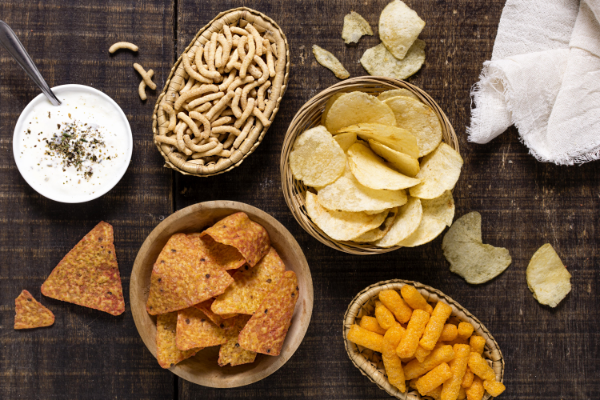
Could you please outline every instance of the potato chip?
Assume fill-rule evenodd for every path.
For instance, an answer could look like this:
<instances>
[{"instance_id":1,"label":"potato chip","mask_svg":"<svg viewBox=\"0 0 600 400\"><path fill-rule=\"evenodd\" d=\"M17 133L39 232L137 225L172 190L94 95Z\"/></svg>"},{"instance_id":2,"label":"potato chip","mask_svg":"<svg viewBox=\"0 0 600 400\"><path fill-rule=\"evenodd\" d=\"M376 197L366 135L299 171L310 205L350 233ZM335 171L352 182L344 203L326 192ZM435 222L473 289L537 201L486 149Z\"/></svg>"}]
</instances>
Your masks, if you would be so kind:
<instances>
[{"instance_id":1,"label":"potato chip","mask_svg":"<svg viewBox=\"0 0 600 400\"><path fill-rule=\"evenodd\" d=\"M377 241L384 237L390 230L392 225L395 220L398 213L398 208L397 207L390 209L386 218L382 225L363 234L353 240L353 241L361 243L368 243Z\"/></svg>"},{"instance_id":2,"label":"potato chip","mask_svg":"<svg viewBox=\"0 0 600 400\"><path fill-rule=\"evenodd\" d=\"M419 97L408 89L391 89L393 90L388 90L383 92L379 94L377 98L382 102L386 100L391 98L400 96L413 98L420 101Z\"/></svg>"},{"instance_id":3,"label":"potato chip","mask_svg":"<svg viewBox=\"0 0 600 400\"><path fill-rule=\"evenodd\" d=\"M397 244L404 247L415 247L429 242L435 239L446 227L451 225L454 216L455 206L451 191L446 191L438 198L429 200L425 199L421 199L421 204L423 208L423 213L421 221L418 228L408 237Z\"/></svg>"},{"instance_id":4,"label":"potato chip","mask_svg":"<svg viewBox=\"0 0 600 400\"><path fill-rule=\"evenodd\" d=\"M531 259L526 272L527 282L528 286L534 297L540 304L548 305L555 308L567 295L571 290L571 274L569 273L556 252L550 244L545 244L537 250Z\"/></svg>"},{"instance_id":5,"label":"potato chip","mask_svg":"<svg viewBox=\"0 0 600 400\"><path fill-rule=\"evenodd\" d=\"M444 237L442 247L444 254L450 265L450 271L462 276L470 284L480 284L489 281L504 271L512 262L508 249L482 244L481 227L481 215L477 212L471 212L456 220Z\"/></svg>"},{"instance_id":6,"label":"potato chip","mask_svg":"<svg viewBox=\"0 0 600 400\"><path fill-rule=\"evenodd\" d=\"M357 137L356 133L350 132L349 133L345 133L336 135L334 136L334 140L338 143L344 152L346 152L351 145L353 144L357 141Z\"/></svg>"},{"instance_id":7,"label":"potato chip","mask_svg":"<svg viewBox=\"0 0 600 400\"><path fill-rule=\"evenodd\" d=\"M417 38L424 27L425 23L417 14L414 10L410 9L406 4L398 0L394 0L385 7L380 16L379 25L379 35L381 40L394 57L400 60L404 59L410 47Z\"/></svg>"},{"instance_id":8,"label":"potato chip","mask_svg":"<svg viewBox=\"0 0 600 400\"><path fill-rule=\"evenodd\" d=\"M313 53L317 62L326 68L332 71L337 78L342 79L347 79L350 75L348 71L347 71L341 63L333 54L326 50L316 45L312 46Z\"/></svg>"},{"instance_id":9,"label":"potato chip","mask_svg":"<svg viewBox=\"0 0 600 400\"><path fill-rule=\"evenodd\" d=\"M224 324L225 326L224 331L227 342L220 346L218 364L222 367L228 364L235 366L254 362L257 353L243 349L239 344L238 339L239 334L251 317L250 315L241 315L233 319L227 320Z\"/></svg>"},{"instance_id":10,"label":"potato chip","mask_svg":"<svg viewBox=\"0 0 600 400\"><path fill-rule=\"evenodd\" d=\"M115 253L113 227L105 222L101 222L84 237L60 262L53 270L41 287L42 294L55 299L106 312L115 315L121 315L125 310L125 306L119 270Z\"/></svg>"},{"instance_id":11,"label":"potato chip","mask_svg":"<svg viewBox=\"0 0 600 400\"><path fill-rule=\"evenodd\" d=\"M150 291L146 306L148 313L152 315L162 314L187 308L223 293L233 280L226 271L214 266L208 258L204 257L199 247L184 234L180 233L171 236L159 255L151 273Z\"/></svg>"},{"instance_id":12,"label":"potato chip","mask_svg":"<svg viewBox=\"0 0 600 400\"><path fill-rule=\"evenodd\" d=\"M416 137L404 129L380 124L362 123L363 124L348 126L338 131L338 134L349 132L355 133L364 140L375 140L397 151L408 155L417 159L419 151Z\"/></svg>"},{"instance_id":13,"label":"potato chip","mask_svg":"<svg viewBox=\"0 0 600 400\"><path fill-rule=\"evenodd\" d=\"M265 297L259 308L241 331L238 338L240 346L244 349L258 353L274 356L279 355L292 319L299 292L296 274L292 271L286 271L281 279L275 284L275 288Z\"/></svg>"},{"instance_id":14,"label":"potato chip","mask_svg":"<svg viewBox=\"0 0 600 400\"><path fill-rule=\"evenodd\" d=\"M419 172L415 177L421 179L421 183L415 186L410 188L410 195L424 199L433 199L442 195L445 191L453 189L460 175L463 161L459 153L445 143L441 143L439 147L422 159Z\"/></svg>"},{"instance_id":15,"label":"potato chip","mask_svg":"<svg viewBox=\"0 0 600 400\"><path fill-rule=\"evenodd\" d=\"M379 76L384 76L400 80L406 79L420 70L426 59L425 50L425 42L421 40L417 39L411 46L404 59L400 60L394 57L390 51L382 43L376 46L368 49L364 52L360 60L363 67L370 75Z\"/></svg>"},{"instance_id":16,"label":"potato chip","mask_svg":"<svg viewBox=\"0 0 600 400\"><path fill-rule=\"evenodd\" d=\"M349 165L352 173L361 184L369 188L374 189L396 191L414 186L420 183L420 179L410 178L394 170L386 165L383 160L376 155L367 147L359 143L355 143L348 150Z\"/></svg>"},{"instance_id":17,"label":"potato chip","mask_svg":"<svg viewBox=\"0 0 600 400\"><path fill-rule=\"evenodd\" d=\"M234 282L227 288L225 292L217 297L211 306L211 310L218 314L228 314L232 313L245 314L253 314L258 308L265 297L279 280L285 270L285 266L275 249L272 246L269 251L254 268L242 269L233 276Z\"/></svg>"},{"instance_id":18,"label":"potato chip","mask_svg":"<svg viewBox=\"0 0 600 400\"><path fill-rule=\"evenodd\" d=\"M214 346L226 343L227 341L224 330L223 322L220 327L216 325L201 311L195 307L191 307L186 309L178 311L177 317L176 338L176 344L178 349L182 351L190 350L196 348L202 348Z\"/></svg>"},{"instance_id":19,"label":"potato chip","mask_svg":"<svg viewBox=\"0 0 600 400\"><path fill-rule=\"evenodd\" d=\"M23 290L19 296L15 300L15 309L14 328L15 330L36 328L41 327L45 327L53 325L55 321L55 317L52 312L37 301L27 290Z\"/></svg>"},{"instance_id":20,"label":"potato chip","mask_svg":"<svg viewBox=\"0 0 600 400\"><path fill-rule=\"evenodd\" d=\"M302 180L307 186L320 187L325 186L333 182L343 174L346 166L346 156L340 146L334 139L324 126L318 126L302 133L296 140L289 156L289 163L291 171L295 179Z\"/></svg>"},{"instance_id":21,"label":"potato chip","mask_svg":"<svg viewBox=\"0 0 600 400\"><path fill-rule=\"evenodd\" d=\"M225 245L232 246L238 250L245 259L248 264L252 267L269 251L270 245L270 239L266 230L259 224L250 220L246 213L238 212L227 217L221 220L211 227L205 230L201 235L209 235L216 241Z\"/></svg>"},{"instance_id":22,"label":"potato chip","mask_svg":"<svg viewBox=\"0 0 600 400\"><path fill-rule=\"evenodd\" d=\"M340 93L333 94L328 100L322 113L321 118L321 125L325 126L325 123L327 115L329 111L329 110L336 100L344 94L346 94L344 92L340 92Z\"/></svg>"},{"instance_id":23,"label":"potato chip","mask_svg":"<svg viewBox=\"0 0 600 400\"><path fill-rule=\"evenodd\" d=\"M378 211L403 205L407 202L407 198L405 190L378 190L369 188L361 184L352 176L343 176L331 184L321 189L318 193L318 202L325 208L332 211L348 211L352 212L371 211Z\"/></svg>"},{"instance_id":24,"label":"potato chip","mask_svg":"<svg viewBox=\"0 0 600 400\"><path fill-rule=\"evenodd\" d=\"M181 361L193 356L202 349L200 348L191 349L187 351L182 351L177 348L176 343L177 312L158 315L157 318L157 330L156 334L157 360L160 366L165 369L170 368Z\"/></svg>"},{"instance_id":25,"label":"potato chip","mask_svg":"<svg viewBox=\"0 0 600 400\"><path fill-rule=\"evenodd\" d=\"M334 134L343 132L337 132L342 128L356 124L371 123L375 123L390 126L395 126L396 122L395 116L389 107L375 97L363 92L356 91L356 92L345 93L336 100L328 111L325 125L328 131Z\"/></svg>"},{"instance_id":26,"label":"potato chip","mask_svg":"<svg viewBox=\"0 0 600 400\"><path fill-rule=\"evenodd\" d=\"M333 239L344 241L352 240L369 231L376 228L382 224L389 213L385 211L379 214L369 215L363 212L328 211L319 204L316 195L310 192L306 192L306 210L308 215L315 224L326 234Z\"/></svg>"},{"instance_id":27,"label":"potato chip","mask_svg":"<svg viewBox=\"0 0 600 400\"><path fill-rule=\"evenodd\" d=\"M419 199L411 197L406 204L399 209L398 215L387 234L381 239L375 243L377 246L385 248L395 246L416 231L420 224L423 216L423 208Z\"/></svg>"},{"instance_id":28,"label":"potato chip","mask_svg":"<svg viewBox=\"0 0 600 400\"><path fill-rule=\"evenodd\" d=\"M413 178L419 172L420 168L418 159L392 149L374 140L368 140L369 144L371 148L376 154L385 159L397 170L401 173Z\"/></svg>"},{"instance_id":29,"label":"potato chip","mask_svg":"<svg viewBox=\"0 0 600 400\"><path fill-rule=\"evenodd\" d=\"M201 233L193 233L188 235L188 238L193 241L195 245L199 247L206 257L207 257L212 261L214 266L227 270L231 270L236 269L244 265L246 261L236 248L216 242L211 236L207 235L201 236Z\"/></svg>"},{"instance_id":30,"label":"potato chip","mask_svg":"<svg viewBox=\"0 0 600 400\"><path fill-rule=\"evenodd\" d=\"M345 15L344 19L344 23L342 33L342 37L346 44L354 43L358 43L359 39L364 35L373 35L373 32L368 22L359 14L353 11L349 14Z\"/></svg>"},{"instance_id":31,"label":"potato chip","mask_svg":"<svg viewBox=\"0 0 600 400\"><path fill-rule=\"evenodd\" d=\"M431 108L417 100L410 98L401 96L385 100L385 104L389 106L395 114L397 125L407 130L416 137L419 149L419 157L422 157L430 153L437 148L442 140L442 130L440 122L437 116Z\"/></svg>"}]
</instances>

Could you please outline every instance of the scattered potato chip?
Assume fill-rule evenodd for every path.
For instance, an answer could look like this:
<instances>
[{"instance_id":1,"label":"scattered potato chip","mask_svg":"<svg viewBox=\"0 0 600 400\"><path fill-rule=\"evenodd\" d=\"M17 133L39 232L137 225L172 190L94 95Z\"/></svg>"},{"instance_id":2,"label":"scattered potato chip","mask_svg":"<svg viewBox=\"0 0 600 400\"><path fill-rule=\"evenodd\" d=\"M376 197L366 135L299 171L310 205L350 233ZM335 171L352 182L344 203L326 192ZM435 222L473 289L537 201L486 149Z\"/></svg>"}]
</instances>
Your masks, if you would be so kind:
<instances>
[{"instance_id":1,"label":"scattered potato chip","mask_svg":"<svg viewBox=\"0 0 600 400\"><path fill-rule=\"evenodd\" d=\"M15 309L14 328L15 330L36 328L41 327L45 327L53 325L55 321L55 316L51 311L36 300L27 290L23 290L19 296L15 300Z\"/></svg>"},{"instance_id":2,"label":"scattered potato chip","mask_svg":"<svg viewBox=\"0 0 600 400\"><path fill-rule=\"evenodd\" d=\"M347 71L341 63L333 54L326 50L316 45L312 46L313 53L317 62L326 68L332 71L337 78L342 79L347 79L350 75L348 71Z\"/></svg>"},{"instance_id":3,"label":"scattered potato chip","mask_svg":"<svg viewBox=\"0 0 600 400\"><path fill-rule=\"evenodd\" d=\"M417 159L419 151L416 137L404 129L375 123L363 123L356 125L348 126L338 131L338 134L349 132L355 133L360 137L366 140L375 140L397 151L408 155Z\"/></svg>"},{"instance_id":4,"label":"scattered potato chip","mask_svg":"<svg viewBox=\"0 0 600 400\"><path fill-rule=\"evenodd\" d=\"M392 149L374 140L368 140L369 144L371 148L376 154L385 159L396 169L401 173L413 178L419 172L420 168L418 159ZM337 137L345 134L335 136Z\"/></svg>"},{"instance_id":5,"label":"scattered potato chip","mask_svg":"<svg viewBox=\"0 0 600 400\"><path fill-rule=\"evenodd\" d=\"M550 244L545 244L537 250L531 259L526 272L527 282L528 286L534 297L540 304L548 305L555 308L567 295L571 290L571 274L569 273L556 252Z\"/></svg>"},{"instance_id":6,"label":"scattered potato chip","mask_svg":"<svg viewBox=\"0 0 600 400\"><path fill-rule=\"evenodd\" d=\"M397 244L404 247L413 247L430 242L436 238L446 227L452 225L452 221L454 216L455 206L451 191L446 191L438 198L429 200L425 199L421 199L421 204L423 208L423 215L419 227L408 237Z\"/></svg>"},{"instance_id":7,"label":"scattered potato chip","mask_svg":"<svg viewBox=\"0 0 600 400\"><path fill-rule=\"evenodd\" d=\"M346 133L340 134L334 136L334 140L338 143L344 152L346 152L350 146L356 142L357 141L357 137L356 133L350 132Z\"/></svg>"},{"instance_id":8,"label":"scattered potato chip","mask_svg":"<svg viewBox=\"0 0 600 400\"><path fill-rule=\"evenodd\" d=\"M383 43L368 49L364 52L360 60L363 67L370 75L379 76L384 76L400 80L406 79L420 70L426 59L425 50L425 41L417 39L412 45L404 58L400 60L393 56L391 52L385 47Z\"/></svg>"},{"instance_id":9,"label":"scattered potato chip","mask_svg":"<svg viewBox=\"0 0 600 400\"><path fill-rule=\"evenodd\" d=\"M179 311L177 316L176 339L176 344L178 349L184 351L196 348L202 348L214 346L226 343L227 341L223 329L225 324L221 324L221 328L217 326L201 311L193 306Z\"/></svg>"},{"instance_id":10,"label":"scattered potato chip","mask_svg":"<svg viewBox=\"0 0 600 400\"><path fill-rule=\"evenodd\" d=\"M378 246L385 248L395 246L411 235L416 231L420 224L423 216L423 208L419 199L410 197L404 206L400 207L398 215L387 234L375 244Z\"/></svg>"},{"instance_id":11,"label":"scattered potato chip","mask_svg":"<svg viewBox=\"0 0 600 400\"><path fill-rule=\"evenodd\" d=\"M346 156L340 146L333 138L324 126L318 126L302 133L296 140L289 157L290 169L295 179L302 180L307 186L320 187L325 186L333 182L343 174L346 167Z\"/></svg>"},{"instance_id":12,"label":"scattered potato chip","mask_svg":"<svg viewBox=\"0 0 600 400\"><path fill-rule=\"evenodd\" d=\"M378 214L370 215L363 212L330 211L322 207L319 203L316 195L310 192L306 192L306 210L308 215L319 228L329 236L335 240L340 240L345 241L352 240L369 231L376 228L382 224L387 216L387 211Z\"/></svg>"},{"instance_id":13,"label":"scattered potato chip","mask_svg":"<svg viewBox=\"0 0 600 400\"><path fill-rule=\"evenodd\" d=\"M463 161L459 153L445 143L441 143L434 151L423 158L421 162L420 171L415 177L421 179L421 183L415 186L410 189L410 195L424 199L432 199L441 196L445 191L453 189L460 175Z\"/></svg>"},{"instance_id":14,"label":"scattered potato chip","mask_svg":"<svg viewBox=\"0 0 600 400\"><path fill-rule=\"evenodd\" d=\"M159 365L163 368L170 368L181 361L193 356L202 349L198 348L182 351L177 348L176 343L177 312L169 313L157 315L157 331L156 336L157 358Z\"/></svg>"},{"instance_id":15,"label":"scattered potato chip","mask_svg":"<svg viewBox=\"0 0 600 400\"><path fill-rule=\"evenodd\" d=\"M383 102L384 101L391 98L400 96L413 98L416 100L420 101L420 100L416 94L407 89L391 89L393 90L389 90L385 91L378 95L378 99Z\"/></svg>"},{"instance_id":16,"label":"scattered potato chip","mask_svg":"<svg viewBox=\"0 0 600 400\"><path fill-rule=\"evenodd\" d=\"M419 179L411 178L404 175L387 166L381 158L380 158L367 147L359 143L355 143L348 150L349 165L352 173L361 184L372 189L396 191L417 185L420 181Z\"/></svg>"},{"instance_id":17,"label":"scattered potato chip","mask_svg":"<svg viewBox=\"0 0 600 400\"><path fill-rule=\"evenodd\" d=\"M380 16L379 25L379 35L381 40L391 53L395 57L400 60L404 59L410 47L417 38L424 27L425 23L417 14L414 10L410 9L406 4L398 0L394 0L385 7Z\"/></svg>"},{"instance_id":18,"label":"scattered potato chip","mask_svg":"<svg viewBox=\"0 0 600 400\"><path fill-rule=\"evenodd\" d=\"M224 331L227 342L220 346L218 364L222 367L228 364L235 366L254 362L257 353L241 348L238 341L238 335L251 317L250 315L241 315L233 319L227 320L224 324L225 326Z\"/></svg>"},{"instance_id":19,"label":"scattered potato chip","mask_svg":"<svg viewBox=\"0 0 600 400\"><path fill-rule=\"evenodd\" d=\"M477 284L486 282L501 274L512 262L508 249L482 244L481 227L481 215L477 212L471 212L456 220L444 237L442 247L444 254L450 265L450 271L462 276L468 283Z\"/></svg>"},{"instance_id":20,"label":"scattered potato chip","mask_svg":"<svg viewBox=\"0 0 600 400\"><path fill-rule=\"evenodd\" d=\"M394 113L396 118L397 126L407 130L416 137L419 149L419 157L422 157L430 153L438 147L442 140L442 128L438 117L430 107L417 100L407 97L399 97L388 99L383 102L390 107Z\"/></svg>"},{"instance_id":21,"label":"scattered potato chip","mask_svg":"<svg viewBox=\"0 0 600 400\"><path fill-rule=\"evenodd\" d=\"M344 92L340 92L335 94L334 94L330 97L326 103L324 110L321 116L321 125L325 126L326 118L330 108L331 108L335 101L344 94L346 94Z\"/></svg>"},{"instance_id":22,"label":"scattered potato chip","mask_svg":"<svg viewBox=\"0 0 600 400\"><path fill-rule=\"evenodd\" d=\"M373 32L368 22L359 14L353 11L344 17L344 23L342 33L342 37L346 44L354 43L358 43L359 39L364 35L373 35Z\"/></svg>"},{"instance_id":23,"label":"scattered potato chip","mask_svg":"<svg viewBox=\"0 0 600 400\"><path fill-rule=\"evenodd\" d=\"M188 235L188 238L193 241L195 245L199 247L206 257L211 259L215 267L221 268L225 270L233 270L242 266L247 262L235 247L222 244L215 241L211 236L207 235L201 236L201 233L193 233Z\"/></svg>"},{"instance_id":24,"label":"scattered potato chip","mask_svg":"<svg viewBox=\"0 0 600 400\"><path fill-rule=\"evenodd\" d=\"M384 237L391 228L392 225L395 220L398 213L398 208L397 207L390 209L386 218L382 225L361 235L353 240L354 241L360 243L368 243L377 241Z\"/></svg>"},{"instance_id":25,"label":"scattered potato chip","mask_svg":"<svg viewBox=\"0 0 600 400\"><path fill-rule=\"evenodd\" d=\"M345 93L336 100L331 107L327 115L325 125L328 131L335 134L341 129L351 125L367 123L375 123L390 126L395 126L396 120L392 110L382 102L375 97L363 92L356 91L356 92Z\"/></svg>"}]
</instances>

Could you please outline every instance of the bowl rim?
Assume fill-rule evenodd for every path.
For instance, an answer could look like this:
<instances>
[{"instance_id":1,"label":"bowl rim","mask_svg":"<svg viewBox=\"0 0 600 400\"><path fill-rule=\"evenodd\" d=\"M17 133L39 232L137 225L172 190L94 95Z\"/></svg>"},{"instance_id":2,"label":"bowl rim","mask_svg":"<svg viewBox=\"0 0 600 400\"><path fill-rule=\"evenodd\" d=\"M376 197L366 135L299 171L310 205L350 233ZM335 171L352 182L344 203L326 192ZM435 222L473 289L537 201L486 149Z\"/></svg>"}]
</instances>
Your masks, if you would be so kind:
<instances>
[{"instance_id":1,"label":"bowl rim","mask_svg":"<svg viewBox=\"0 0 600 400\"><path fill-rule=\"evenodd\" d=\"M156 357L155 350L155 336L149 337L142 334L142 318L149 317L155 322L155 318L147 314L145 307L147 292L142 288L137 275L142 268L144 255L163 232L164 228L174 221L204 210L230 209L234 212L245 211L251 219L255 216L267 222L277 229L287 247L290 247L306 277L305 281L306 287L303 295L306 300L303 306L299 300L295 308L294 316L298 315L298 323L301 323L300 329L288 351L283 351L272 364L249 375L248 379L232 384L219 384L214 377L209 380L191 374L179 365L186 362L186 360L168 369L173 373L189 382L208 387L221 388L232 388L248 385L264 379L278 370L292 357L304 339L311 320L314 302L314 292L312 278L309 266L305 256L299 244L287 229L274 217L262 210L242 202L221 200L196 203L175 212L158 224L147 237L137 253L131 273L129 294L131 310L137 331L148 350ZM143 298L142 306L133 306ZM235 367L227 366L221 368L237 368ZM269 237L273 237L269 231ZM141 290L142 296L138 295Z\"/></svg>"}]
</instances>

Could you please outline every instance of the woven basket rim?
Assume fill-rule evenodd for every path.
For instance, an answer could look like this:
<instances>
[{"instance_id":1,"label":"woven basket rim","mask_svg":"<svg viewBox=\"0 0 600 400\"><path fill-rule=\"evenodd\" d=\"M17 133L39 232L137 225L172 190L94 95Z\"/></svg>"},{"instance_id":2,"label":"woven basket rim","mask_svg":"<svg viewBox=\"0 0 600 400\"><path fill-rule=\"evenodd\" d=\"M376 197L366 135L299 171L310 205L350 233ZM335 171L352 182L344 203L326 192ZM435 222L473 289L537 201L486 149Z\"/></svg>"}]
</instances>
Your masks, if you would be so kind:
<instances>
[{"instance_id":1,"label":"woven basket rim","mask_svg":"<svg viewBox=\"0 0 600 400\"><path fill-rule=\"evenodd\" d=\"M400 290L401 286L408 285L414 286L429 302L443 300L452 308L452 315L463 321L470 322L474 327L476 333L486 339L486 349L483 354L485 359L491 360L497 382L503 382L505 363L500 347L488 329L472 314L468 310L453 299L439 290L419 282L399 279L391 279L372 284L361 291L352 299L344 315L342 332L346 351L350 359L360 372L380 388L392 396L404 400L416 400L430 397L420 396L418 392L407 387L406 393L402 393L388 382L386 377L357 351L356 345L348 341L347 334L350 328L354 323L361 308L381 291L388 289ZM487 400L492 397L486 392L483 399Z\"/></svg>"},{"instance_id":2,"label":"woven basket rim","mask_svg":"<svg viewBox=\"0 0 600 400\"><path fill-rule=\"evenodd\" d=\"M168 91L172 79L175 73L182 61L182 56L190 50L203 33L213 25L217 21L230 14L241 12L247 12L271 24L279 33L285 45L285 71L283 83L280 94L276 101L276 106L268 120L273 122L279 110L280 105L288 86L290 66L291 63L289 45L287 38L279 25L270 17L258 11L248 7L243 6L224 11L220 13L199 30L174 63L172 67L163 89L159 95L155 104L153 112L153 121L152 125L153 137L158 135L158 112L160 103ZM231 170L242 164L242 163L249 155L253 153L264 138L270 126L266 127L263 126L261 132L249 151L244 154L241 159L224 169L216 172L194 174L183 170L174 165L169 159L158 142L152 140L165 161L165 166L174 170L184 175L188 175L200 177L208 177L222 174Z\"/></svg>"},{"instance_id":3,"label":"woven basket rim","mask_svg":"<svg viewBox=\"0 0 600 400\"><path fill-rule=\"evenodd\" d=\"M331 238L322 231L308 216L304 210L304 193L307 187L292 176L288 161L289 155L296 138L305 130L320 124L315 117L321 114L328 99L337 93L365 89L375 92L381 92L393 89L407 89L417 96L422 102L431 107L438 117L442 128L443 141L460 153L458 138L447 116L436 102L423 90L407 82L386 77L372 76L361 76L348 79L331 86L310 99L300 108L290 123L282 147L280 162L280 173L284 198L295 219L304 230L316 239L327 246L346 253L356 255L368 255L381 254L397 250L401 246L396 246L388 248L380 248L371 243L361 243L338 241Z\"/></svg>"}]
</instances>

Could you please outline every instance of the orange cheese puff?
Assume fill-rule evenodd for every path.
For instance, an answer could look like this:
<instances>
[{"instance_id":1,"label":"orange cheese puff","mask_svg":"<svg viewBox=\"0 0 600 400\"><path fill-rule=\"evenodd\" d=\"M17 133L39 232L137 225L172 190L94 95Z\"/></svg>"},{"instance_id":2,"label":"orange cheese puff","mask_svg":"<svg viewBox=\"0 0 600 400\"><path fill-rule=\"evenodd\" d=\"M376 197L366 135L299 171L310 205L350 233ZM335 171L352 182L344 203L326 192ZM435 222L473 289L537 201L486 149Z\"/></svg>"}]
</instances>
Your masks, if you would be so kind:
<instances>
[{"instance_id":1,"label":"orange cheese puff","mask_svg":"<svg viewBox=\"0 0 600 400\"><path fill-rule=\"evenodd\" d=\"M466 371L470 352L470 346L466 345L454 345L453 349L456 356L449 364L453 376L445 382L444 381L441 400L457 400L460 390L464 375Z\"/></svg>"},{"instance_id":2,"label":"orange cheese puff","mask_svg":"<svg viewBox=\"0 0 600 400\"><path fill-rule=\"evenodd\" d=\"M493 370L483 358L480 354L475 352L470 352L468 364L469 368L474 374L478 376L483 380L495 380L495 374Z\"/></svg>"},{"instance_id":3,"label":"orange cheese puff","mask_svg":"<svg viewBox=\"0 0 600 400\"><path fill-rule=\"evenodd\" d=\"M452 308L443 302L439 301L434 309L428 322L422 337L419 343L425 350L432 350L440 337L446 321L452 313Z\"/></svg>"},{"instance_id":4,"label":"orange cheese puff","mask_svg":"<svg viewBox=\"0 0 600 400\"><path fill-rule=\"evenodd\" d=\"M483 353L486 342L484 338L480 336L471 336L470 339L470 343L471 351L474 352L481 354Z\"/></svg>"},{"instance_id":5,"label":"orange cheese puff","mask_svg":"<svg viewBox=\"0 0 600 400\"><path fill-rule=\"evenodd\" d=\"M468 368L467 367L461 386L464 388L469 388L472 384L474 379L474 375L472 371Z\"/></svg>"},{"instance_id":6,"label":"orange cheese puff","mask_svg":"<svg viewBox=\"0 0 600 400\"><path fill-rule=\"evenodd\" d=\"M385 329L381 328L376 318L369 316L363 316L360 321L360 322L359 326L363 328L381 335L385 335L386 331Z\"/></svg>"},{"instance_id":7,"label":"orange cheese puff","mask_svg":"<svg viewBox=\"0 0 600 400\"><path fill-rule=\"evenodd\" d=\"M419 340L431 315L425 311L417 309L413 311L405 333L396 351L400 358L408 358L413 357L419 344Z\"/></svg>"},{"instance_id":8,"label":"orange cheese puff","mask_svg":"<svg viewBox=\"0 0 600 400\"><path fill-rule=\"evenodd\" d=\"M469 340L467 339L461 339L461 338L457 336L454 340L447 342L444 343L452 346L456 344L469 344Z\"/></svg>"},{"instance_id":9,"label":"orange cheese puff","mask_svg":"<svg viewBox=\"0 0 600 400\"><path fill-rule=\"evenodd\" d=\"M457 400L462 400L466 399L466 393L465 388L461 387L459 392Z\"/></svg>"},{"instance_id":10,"label":"orange cheese puff","mask_svg":"<svg viewBox=\"0 0 600 400\"><path fill-rule=\"evenodd\" d=\"M474 328L470 323L466 322L460 322L458 326L458 338L465 340L469 338L472 334L474 330Z\"/></svg>"},{"instance_id":11,"label":"orange cheese puff","mask_svg":"<svg viewBox=\"0 0 600 400\"><path fill-rule=\"evenodd\" d=\"M426 396L431 397L435 400L441 400L442 386L443 385L440 385L433 390L427 393Z\"/></svg>"},{"instance_id":12,"label":"orange cheese puff","mask_svg":"<svg viewBox=\"0 0 600 400\"><path fill-rule=\"evenodd\" d=\"M375 308L375 316L377 321L382 328L386 330L393 326L396 322L394 316L390 310L382 303L378 301Z\"/></svg>"},{"instance_id":13,"label":"orange cheese puff","mask_svg":"<svg viewBox=\"0 0 600 400\"><path fill-rule=\"evenodd\" d=\"M438 386L444 383L444 382L452 377L452 373L448 364L446 363L442 363L420 378L418 380L416 385L418 390L421 395L425 395L433 390Z\"/></svg>"},{"instance_id":14,"label":"orange cheese puff","mask_svg":"<svg viewBox=\"0 0 600 400\"><path fill-rule=\"evenodd\" d=\"M409 321L411 317L412 313L412 309L409 307L395 290L384 290L379 293L379 300L393 313L397 320L401 323L405 323Z\"/></svg>"},{"instance_id":15,"label":"orange cheese puff","mask_svg":"<svg viewBox=\"0 0 600 400\"><path fill-rule=\"evenodd\" d=\"M456 325L450 324L445 324L443 328L440 336L439 341L447 342L455 340L457 336L458 330Z\"/></svg>"},{"instance_id":16,"label":"orange cheese puff","mask_svg":"<svg viewBox=\"0 0 600 400\"><path fill-rule=\"evenodd\" d=\"M418 360L414 360L405 365L404 370L406 379L411 379L419 377L442 363L446 362L446 363L455 358L455 353L452 346L446 345L434 350L423 362L419 364Z\"/></svg>"},{"instance_id":17,"label":"orange cheese puff","mask_svg":"<svg viewBox=\"0 0 600 400\"><path fill-rule=\"evenodd\" d=\"M484 388L492 397L496 397L498 396L505 391L506 388L504 384L495 380L486 380L482 383Z\"/></svg>"},{"instance_id":18,"label":"orange cheese puff","mask_svg":"<svg viewBox=\"0 0 600 400\"><path fill-rule=\"evenodd\" d=\"M431 352L430 350L426 350L422 347L419 345L416 350L414 356L421 364L425 359Z\"/></svg>"},{"instance_id":19,"label":"orange cheese puff","mask_svg":"<svg viewBox=\"0 0 600 400\"><path fill-rule=\"evenodd\" d=\"M467 400L481 400L484 394L484 389L482 381L479 377L475 377L473 383L466 391Z\"/></svg>"},{"instance_id":20,"label":"orange cheese puff","mask_svg":"<svg viewBox=\"0 0 600 400\"><path fill-rule=\"evenodd\" d=\"M411 308L416 309L420 309L426 311L431 314L433 308L426 300L418 291L417 289L410 285L404 285L401 289L401 293L404 300Z\"/></svg>"},{"instance_id":21,"label":"orange cheese puff","mask_svg":"<svg viewBox=\"0 0 600 400\"><path fill-rule=\"evenodd\" d=\"M355 324L353 324L347 335L347 339L352 342L356 344L377 352L382 352L383 342L383 336L367 330Z\"/></svg>"},{"instance_id":22,"label":"orange cheese puff","mask_svg":"<svg viewBox=\"0 0 600 400\"><path fill-rule=\"evenodd\" d=\"M395 350L405 332L404 328L399 324L397 323L384 334L382 358L389 383L398 388L403 394L406 390L406 383L401 361L398 357Z\"/></svg>"}]
</instances>

